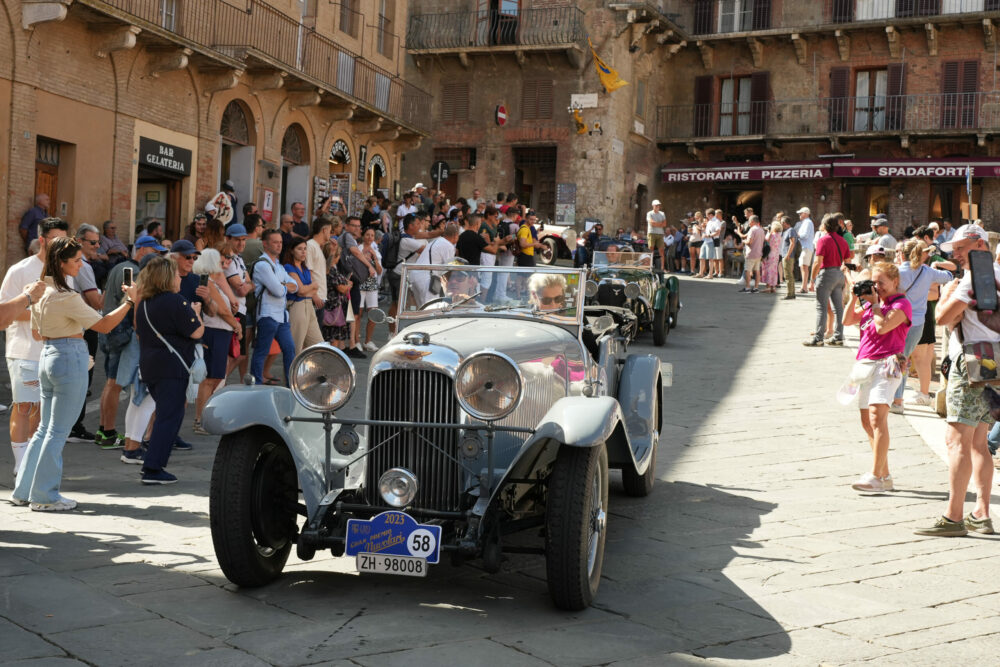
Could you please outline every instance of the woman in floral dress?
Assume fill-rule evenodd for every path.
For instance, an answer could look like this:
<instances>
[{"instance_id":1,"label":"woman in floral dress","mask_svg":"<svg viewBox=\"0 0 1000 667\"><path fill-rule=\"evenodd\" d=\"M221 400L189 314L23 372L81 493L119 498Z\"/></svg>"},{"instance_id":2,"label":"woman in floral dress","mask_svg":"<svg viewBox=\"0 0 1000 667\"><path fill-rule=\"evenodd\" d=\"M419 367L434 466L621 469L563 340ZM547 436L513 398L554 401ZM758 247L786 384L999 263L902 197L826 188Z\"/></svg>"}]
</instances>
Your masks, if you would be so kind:
<instances>
[{"instance_id":1,"label":"woman in floral dress","mask_svg":"<svg viewBox=\"0 0 1000 667\"><path fill-rule=\"evenodd\" d=\"M770 251L767 257L763 260L762 267L762 279L767 288L765 293L775 293L778 282L778 266L780 259L781 233L781 224L778 222L773 222L770 228L770 232L765 239L765 243L769 245Z\"/></svg>"},{"instance_id":2,"label":"woman in floral dress","mask_svg":"<svg viewBox=\"0 0 1000 667\"><path fill-rule=\"evenodd\" d=\"M350 302L349 294L352 284L348 276L340 271L338 266L341 256L341 249L339 244L335 243L331 245L331 252L328 258L327 292L328 296L324 305L323 322L321 329L323 338L339 349L345 349L346 342L350 337L350 326L346 319L347 309Z\"/></svg>"}]
</instances>

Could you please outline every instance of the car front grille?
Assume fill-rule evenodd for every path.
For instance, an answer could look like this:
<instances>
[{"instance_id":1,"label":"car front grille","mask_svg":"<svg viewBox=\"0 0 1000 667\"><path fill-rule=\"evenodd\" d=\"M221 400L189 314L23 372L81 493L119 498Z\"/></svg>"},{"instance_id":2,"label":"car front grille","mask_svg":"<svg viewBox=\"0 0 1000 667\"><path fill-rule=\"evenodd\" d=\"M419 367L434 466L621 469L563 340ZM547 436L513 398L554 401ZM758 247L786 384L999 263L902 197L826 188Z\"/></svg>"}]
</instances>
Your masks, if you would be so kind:
<instances>
[{"instance_id":1,"label":"car front grille","mask_svg":"<svg viewBox=\"0 0 1000 667\"><path fill-rule=\"evenodd\" d=\"M618 307L624 307L626 300L624 293L624 285L604 282L598 286L597 301L600 305Z\"/></svg>"},{"instance_id":2,"label":"car front grille","mask_svg":"<svg viewBox=\"0 0 1000 667\"><path fill-rule=\"evenodd\" d=\"M417 428L410 431L394 427L372 426L369 431L366 483L368 501L374 505L385 505L378 491L378 479L387 470L394 467L404 468L414 473L418 481L418 492L413 505L427 509L455 511L460 509L462 489L462 470L457 461L461 459L458 449L458 429ZM458 424L460 411L454 392L452 378L438 371L410 369L392 369L375 374L372 382L369 406L369 419L449 424Z\"/></svg>"}]
</instances>

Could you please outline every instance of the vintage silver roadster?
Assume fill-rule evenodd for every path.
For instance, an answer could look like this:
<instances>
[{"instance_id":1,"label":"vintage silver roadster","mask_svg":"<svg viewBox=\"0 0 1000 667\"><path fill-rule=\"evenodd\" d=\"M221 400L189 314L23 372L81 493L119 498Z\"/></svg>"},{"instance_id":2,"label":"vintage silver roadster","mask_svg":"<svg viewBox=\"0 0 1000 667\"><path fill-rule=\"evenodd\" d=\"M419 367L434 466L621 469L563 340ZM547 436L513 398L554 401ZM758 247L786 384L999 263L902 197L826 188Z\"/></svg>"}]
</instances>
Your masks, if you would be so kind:
<instances>
[{"instance_id":1,"label":"vintage silver roadster","mask_svg":"<svg viewBox=\"0 0 1000 667\"><path fill-rule=\"evenodd\" d=\"M628 245L621 249L612 244L600 251L594 251L591 261L589 279L586 286L586 303L627 309L635 315L639 330L652 332L653 343L658 346L664 345L670 330L677 326L680 308L679 282L675 276L666 277L662 271L653 271L653 252L632 252Z\"/></svg>"},{"instance_id":2,"label":"vintage silver roadster","mask_svg":"<svg viewBox=\"0 0 1000 667\"><path fill-rule=\"evenodd\" d=\"M355 558L359 572L422 576L445 555L454 563L481 557L485 570L498 571L504 552L544 554L550 595L559 608L578 611L592 603L600 581L608 517L609 469L620 469L625 494L645 497L653 487L664 390L671 382L671 368L652 355L627 355L618 324L599 307L584 307L583 271L559 268L470 267L456 264L405 268L397 334L373 356L365 383L365 418L347 418L339 414L359 384L351 360L328 343L304 349L291 365L290 388L262 386L229 387L212 397L203 414L204 427L221 436L213 469L210 499L211 530L217 558L227 578L240 586L262 586L279 576L294 545L299 558L308 561L320 548ZM529 529L538 530L526 542L511 535Z\"/></svg>"}]
</instances>

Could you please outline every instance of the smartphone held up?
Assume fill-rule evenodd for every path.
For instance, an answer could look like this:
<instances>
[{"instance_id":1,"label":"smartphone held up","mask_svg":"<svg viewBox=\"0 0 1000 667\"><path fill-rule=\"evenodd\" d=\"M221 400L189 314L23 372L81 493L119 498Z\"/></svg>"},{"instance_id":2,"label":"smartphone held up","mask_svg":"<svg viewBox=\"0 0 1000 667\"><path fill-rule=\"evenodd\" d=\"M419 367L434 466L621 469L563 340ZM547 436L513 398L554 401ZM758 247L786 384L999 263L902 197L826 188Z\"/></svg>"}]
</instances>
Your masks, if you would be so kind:
<instances>
[{"instance_id":1,"label":"smartphone held up","mask_svg":"<svg viewBox=\"0 0 1000 667\"><path fill-rule=\"evenodd\" d=\"M976 302L976 310L983 311L998 311L998 302L997 283L995 278L993 257L989 251L975 250L969 252L968 258L972 281L973 295Z\"/></svg>"}]
</instances>

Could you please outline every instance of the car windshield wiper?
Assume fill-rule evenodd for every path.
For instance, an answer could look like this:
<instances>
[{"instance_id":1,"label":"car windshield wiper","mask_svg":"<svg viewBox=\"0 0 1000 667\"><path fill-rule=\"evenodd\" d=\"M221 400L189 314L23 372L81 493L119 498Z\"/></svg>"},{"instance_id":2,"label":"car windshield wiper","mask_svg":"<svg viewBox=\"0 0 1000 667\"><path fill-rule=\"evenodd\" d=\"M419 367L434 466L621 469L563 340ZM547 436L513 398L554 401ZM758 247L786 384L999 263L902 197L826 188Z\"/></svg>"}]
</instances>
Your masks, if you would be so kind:
<instances>
[{"instance_id":1,"label":"car windshield wiper","mask_svg":"<svg viewBox=\"0 0 1000 667\"><path fill-rule=\"evenodd\" d=\"M569 306L565 306L558 309L542 310L536 306L532 311L532 315L544 315L555 314L570 310L573 310L577 308L576 304Z\"/></svg>"},{"instance_id":2,"label":"car windshield wiper","mask_svg":"<svg viewBox=\"0 0 1000 667\"><path fill-rule=\"evenodd\" d=\"M449 312L453 309L466 303L476 298L482 294L481 290L473 294L468 296L461 300L457 302L448 305L444 310L444 312Z\"/></svg>"}]
</instances>

